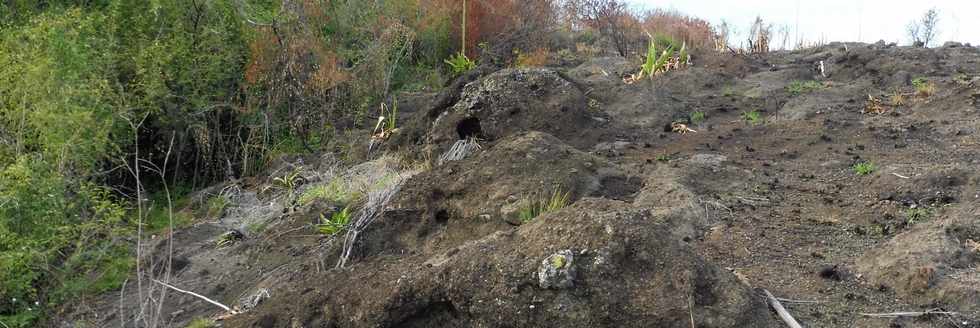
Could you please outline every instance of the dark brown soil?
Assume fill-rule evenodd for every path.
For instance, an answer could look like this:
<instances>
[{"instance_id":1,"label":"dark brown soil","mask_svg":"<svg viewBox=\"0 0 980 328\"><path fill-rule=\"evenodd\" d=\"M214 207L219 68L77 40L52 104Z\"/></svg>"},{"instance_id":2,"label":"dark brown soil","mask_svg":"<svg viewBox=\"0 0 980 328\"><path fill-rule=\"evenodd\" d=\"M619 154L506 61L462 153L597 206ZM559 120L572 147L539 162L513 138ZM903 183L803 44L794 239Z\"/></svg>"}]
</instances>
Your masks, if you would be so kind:
<instances>
[{"instance_id":1,"label":"dark brown soil","mask_svg":"<svg viewBox=\"0 0 980 328\"><path fill-rule=\"evenodd\" d=\"M695 54L695 66L627 86L621 76L639 65L615 58L596 58L570 69L505 69L456 87L462 94L415 99L414 118L386 148L416 159L427 159L429 165L409 179L357 242L349 267L336 269L341 240L317 235L309 224L334 209L328 204L294 206L281 195L246 186L236 201L240 209L215 223L203 223L175 235L181 265L172 282L232 305L264 288L272 296L248 311L221 322L226 327L692 327L735 327L780 327L784 324L768 309L760 292L763 288L782 298L817 302L784 304L805 327L980 327L980 304L980 49L965 47L926 49L836 43L808 50L748 57L711 53ZM522 199L547 197L556 187L571 193L571 206L522 223L515 214ZM135 296L123 299L125 315L120 316L118 291L90 306L102 316L78 316L98 326L118 326L118 319L132 317ZM171 295L166 307L178 327L196 317L219 314L219 310L189 296ZM437 166L436 159L460 139L477 138L481 148L464 159ZM268 224L229 247L215 248L213 239L246 221ZM934 309L960 313L909 318L874 318L860 314ZM817 80L822 87L799 95L787 91L793 81ZM935 84L935 93L929 96L911 95L916 77ZM869 95L884 100L884 114L863 114ZM871 161L877 169L865 176L855 173L853 164ZM675 122L687 124L697 133L676 134L668 127ZM754 124L742 118L747 111L761 112L762 120ZM892 105L889 94L910 93L902 105ZM694 111L706 114L703 122L689 121ZM826 78L815 68L823 60Z\"/></svg>"}]
</instances>

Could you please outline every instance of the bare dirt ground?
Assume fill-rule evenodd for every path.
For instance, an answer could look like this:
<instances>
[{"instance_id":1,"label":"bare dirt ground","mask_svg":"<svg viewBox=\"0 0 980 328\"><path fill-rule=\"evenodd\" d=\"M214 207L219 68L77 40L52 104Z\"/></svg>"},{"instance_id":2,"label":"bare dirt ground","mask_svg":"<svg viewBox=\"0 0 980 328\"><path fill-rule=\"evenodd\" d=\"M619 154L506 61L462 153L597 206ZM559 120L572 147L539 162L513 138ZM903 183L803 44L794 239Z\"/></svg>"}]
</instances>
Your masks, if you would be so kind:
<instances>
[{"instance_id":1,"label":"bare dirt ground","mask_svg":"<svg viewBox=\"0 0 980 328\"><path fill-rule=\"evenodd\" d=\"M712 53L695 54L694 67L628 85L621 78L638 66L618 58L595 58L575 67L501 70L475 79L450 95L420 95L405 104L405 116L413 117L383 149L400 157L370 155L370 161L351 168L325 157L294 164L306 178L301 190L347 174L377 185L399 171L396 193L356 240L348 266L337 268L344 237L324 237L312 229L320 216L337 210L333 203L297 204L291 195L270 188L273 177L229 182L210 191L234 189L233 206L222 218L177 232L174 284L249 310L221 322L224 327L777 327L785 326L767 307L761 289L787 299L813 302L784 304L805 327L980 327L980 102L980 49L953 45L934 49L836 43L808 50L751 57ZM81 306L61 321L61 326L114 326L135 316L135 294L121 300L116 292ZM545 197L557 187L570 193L571 206L522 223L517 217L519 202L529 197ZM177 328L198 317L216 316L222 311L190 296L171 294L165 308ZM481 147L462 160L437 163L456 141L476 137ZM860 313L938 310L958 313L896 318L868 317ZM224 248L214 242L229 230L242 231L242 238ZM881 100L881 113L866 113L870 96ZM876 167L870 174L856 174L853 165L868 162ZM684 123L697 132L681 134L671 131L671 123ZM930 95L917 94L915 84L932 83ZM808 90L795 90L795 81L815 81ZM746 119L748 111L760 114L754 123ZM696 111L704 114L703 121L690 119Z\"/></svg>"}]
</instances>

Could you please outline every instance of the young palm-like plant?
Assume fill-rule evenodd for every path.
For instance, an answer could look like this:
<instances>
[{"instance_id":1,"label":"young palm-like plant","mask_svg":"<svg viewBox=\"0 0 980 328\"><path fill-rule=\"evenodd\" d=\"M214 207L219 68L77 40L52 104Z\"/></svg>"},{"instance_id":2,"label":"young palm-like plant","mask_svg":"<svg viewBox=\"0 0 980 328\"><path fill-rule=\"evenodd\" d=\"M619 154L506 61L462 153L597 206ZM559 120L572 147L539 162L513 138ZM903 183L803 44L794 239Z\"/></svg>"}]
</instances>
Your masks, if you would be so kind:
<instances>
[{"instance_id":1,"label":"young palm-like plant","mask_svg":"<svg viewBox=\"0 0 980 328\"><path fill-rule=\"evenodd\" d=\"M347 226L350 222L351 216L350 207L345 207L340 211L334 212L329 219L322 215L320 215L321 223L316 226L318 232L328 236L332 236L346 229Z\"/></svg>"}]
</instances>

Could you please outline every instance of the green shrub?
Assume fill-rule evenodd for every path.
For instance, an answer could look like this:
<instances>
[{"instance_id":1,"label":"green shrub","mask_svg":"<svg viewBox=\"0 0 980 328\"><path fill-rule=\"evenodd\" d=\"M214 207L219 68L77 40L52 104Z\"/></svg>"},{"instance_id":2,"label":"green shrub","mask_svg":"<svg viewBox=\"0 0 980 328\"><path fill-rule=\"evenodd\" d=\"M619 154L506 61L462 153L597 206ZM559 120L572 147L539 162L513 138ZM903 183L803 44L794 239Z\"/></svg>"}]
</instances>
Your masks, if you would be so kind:
<instances>
[{"instance_id":1,"label":"green shrub","mask_svg":"<svg viewBox=\"0 0 980 328\"><path fill-rule=\"evenodd\" d=\"M876 171L876 167L873 163L869 162L860 162L852 166L852 171L859 175L867 175L872 173Z\"/></svg>"},{"instance_id":2,"label":"green shrub","mask_svg":"<svg viewBox=\"0 0 980 328\"><path fill-rule=\"evenodd\" d=\"M820 82L811 80L809 81L792 81L786 88L787 92L788 92L792 95L798 95L808 93L823 88L823 86Z\"/></svg>"}]
</instances>

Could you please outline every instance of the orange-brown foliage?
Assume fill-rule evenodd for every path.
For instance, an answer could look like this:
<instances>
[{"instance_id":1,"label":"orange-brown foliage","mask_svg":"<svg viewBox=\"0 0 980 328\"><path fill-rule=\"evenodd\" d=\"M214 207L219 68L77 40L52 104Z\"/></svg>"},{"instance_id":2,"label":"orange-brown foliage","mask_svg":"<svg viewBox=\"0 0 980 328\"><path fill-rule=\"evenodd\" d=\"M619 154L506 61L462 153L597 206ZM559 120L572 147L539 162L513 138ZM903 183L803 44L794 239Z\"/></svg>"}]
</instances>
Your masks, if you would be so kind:
<instances>
[{"instance_id":1,"label":"orange-brown foliage","mask_svg":"<svg viewBox=\"0 0 980 328\"><path fill-rule=\"evenodd\" d=\"M551 54L549 50L545 48L539 48L527 53L518 52L516 65L519 67L539 67L543 66L547 64L551 56Z\"/></svg>"},{"instance_id":2,"label":"orange-brown foliage","mask_svg":"<svg viewBox=\"0 0 980 328\"><path fill-rule=\"evenodd\" d=\"M656 9L645 13L642 22L642 27L647 31L651 33L668 35L682 42L686 42L689 47L698 48L713 48L716 34L711 24L705 20L695 17L686 15L677 11Z\"/></svg>"}]
</instances>

